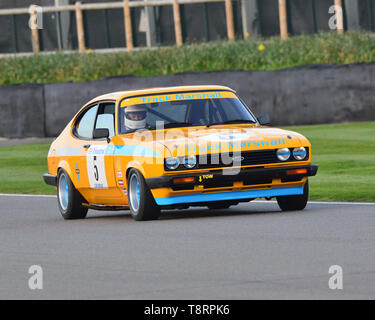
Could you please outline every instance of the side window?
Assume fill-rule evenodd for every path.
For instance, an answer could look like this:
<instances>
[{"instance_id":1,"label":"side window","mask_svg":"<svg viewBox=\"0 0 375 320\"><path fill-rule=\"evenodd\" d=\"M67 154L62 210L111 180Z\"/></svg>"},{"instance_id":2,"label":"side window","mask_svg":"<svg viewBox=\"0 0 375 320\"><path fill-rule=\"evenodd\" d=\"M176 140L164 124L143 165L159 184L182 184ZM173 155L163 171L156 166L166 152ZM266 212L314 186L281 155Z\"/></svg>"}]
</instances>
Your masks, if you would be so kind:
<instances>
[{"instance_id":1,"label":"side window","mask_svg":"<svg viewBox=\"0 0 375 320\"><path fill-rule=\"evenodd\" d=\"M98 105L95 105L86 111L83 115L78 121L75 126L75 133L81 138L88 139L92 139L93 137L93 132L95 121L96 116L98 109Z\"/></svg>"},{"instance_id":2,"label":"side window","mask_svg":"<svg viewBox=\"0 0 375 320\"><path fill-rule=\"evenodd\" d=\"M105 104L100 104L99 110L95 126L95 129L105 128L109 129L110 137L110 138L114 136L115 134L114 126L115 120L115 104L113 103L103 103Z\"/></svg>"}]
</instances>

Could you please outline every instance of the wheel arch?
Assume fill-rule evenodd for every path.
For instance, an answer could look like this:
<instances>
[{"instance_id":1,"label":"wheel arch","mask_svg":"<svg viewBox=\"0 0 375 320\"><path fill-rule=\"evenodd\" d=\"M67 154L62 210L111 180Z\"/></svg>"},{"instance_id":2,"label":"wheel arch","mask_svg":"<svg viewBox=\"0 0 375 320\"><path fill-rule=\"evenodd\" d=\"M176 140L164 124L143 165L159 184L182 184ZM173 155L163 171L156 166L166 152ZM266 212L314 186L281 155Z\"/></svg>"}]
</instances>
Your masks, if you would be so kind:
<instances>
[{"instance_id":1,"label":"wheel arch","mask_svg":"<svg viewBox=\"0 0 375 320\"><path fill-rule=\"evenodd\" d=\"M76 186L74 182L73 176L73 172L69 164L66 160L62 160L58 163L57 168L57 178L59 174L59 172L62 168L68 175L71 181L75 188L76 188Z\"/></svg>"},{"instance_id":2,"label":"wheel arch","mask_svg":"<svg viewBox=\"0 0 375 320\"><path fill-rule=\"evenodd\" d=\"M62 160L58 163L57 170L57 177L58 179L59 172L62 168L68 175L70 180L74 187L85 201L88 203L88 202L84 196L82 195L81 190L78 189L75 183L74 179L72 179L73 175L73 172L69 164L66 160Z\"/></svg>"},{"instance_id":3,"label":"wheel arch","mask_svg":"<svg viewBox=\"0 0 375 320\"><path fill-rule=\"evenodd\" d=\"M126 175L125 173L126 179L127 180L128 180L128 176L131 169L135 169L139 171L143 176L144 178L145 176L145 171L142 165L137 161L132 161L128 163L126 170Z\"/></svg>"}]
</instances>

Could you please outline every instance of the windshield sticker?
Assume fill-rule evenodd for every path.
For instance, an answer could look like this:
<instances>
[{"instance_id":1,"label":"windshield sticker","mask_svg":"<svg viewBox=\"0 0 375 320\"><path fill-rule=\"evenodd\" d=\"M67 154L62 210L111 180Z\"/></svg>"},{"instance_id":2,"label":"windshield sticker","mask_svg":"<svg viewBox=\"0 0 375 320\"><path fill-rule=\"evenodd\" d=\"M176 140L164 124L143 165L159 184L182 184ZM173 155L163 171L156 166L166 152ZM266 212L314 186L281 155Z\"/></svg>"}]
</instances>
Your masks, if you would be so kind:
<instances>
[{"instance_id":1,"label":"windshield sticker","mask_svg":"<svg viewBox=\"0 0 375 320\"><path fill-rule=\"evenodd\" d=\"M131 105L154 103L174 101L192 100L205 99L209 99L232 98L238 98L233 92L227 91L209 91L207 92L196 92L192 93L188 92L184 93L185 92L179 92L171 94L165 95L159 95L151 96L139 97L124 99L121 103L121 107L125 107Z\"/></svg>"}]
</instances>

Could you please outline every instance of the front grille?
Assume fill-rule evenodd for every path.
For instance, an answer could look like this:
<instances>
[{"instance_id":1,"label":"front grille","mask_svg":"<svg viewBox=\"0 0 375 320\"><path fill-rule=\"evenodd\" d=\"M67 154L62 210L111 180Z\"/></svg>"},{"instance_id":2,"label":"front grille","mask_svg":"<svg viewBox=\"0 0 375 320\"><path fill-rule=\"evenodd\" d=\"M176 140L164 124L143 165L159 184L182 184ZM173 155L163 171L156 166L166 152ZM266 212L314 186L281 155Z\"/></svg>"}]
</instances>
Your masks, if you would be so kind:
<instances>
[{"instance_id":1,"label":"front grille","mask_svg":"<svg viewBox=\"0 0 375 320\"><path fill-rule=\"evenodd\" d=\"M276 153L277 149L269 150L265 150L247 151L239 153L213 154L208 154L198 156L198 169L206 169L220 167L229 167L233 166L233 157L242 157L240 162L235 162L234 165L238 164L241 166L254 165L258 165L274 163L282 163L296 161L292 154L293 148L290 148L291 154L290 158L286 161L281 161L277 158ZM308 159L309 151L306 147L307 154L306 159Z\"/></svg>"}]
</instances>

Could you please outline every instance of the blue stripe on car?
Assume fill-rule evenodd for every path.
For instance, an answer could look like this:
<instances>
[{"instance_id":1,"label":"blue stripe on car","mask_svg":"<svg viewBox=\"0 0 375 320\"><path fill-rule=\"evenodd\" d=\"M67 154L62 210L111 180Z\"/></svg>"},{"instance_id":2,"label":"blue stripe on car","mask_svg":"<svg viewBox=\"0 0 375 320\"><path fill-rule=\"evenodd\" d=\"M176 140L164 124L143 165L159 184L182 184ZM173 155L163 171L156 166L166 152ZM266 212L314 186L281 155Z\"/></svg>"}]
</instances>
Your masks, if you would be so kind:
<instances>
[{"instance_id":1,"label":"blue stripe on car","mask_svg":"<svg viewBox=\"0 0 375 320\"><path fill-rule=\"evenodd\" d=\"M220 192L216 193L198 194L184 195L180 196L162 197L155 197L155 200L158 205L167 205L187 203L192 203L212 201L231 200L251 199L265 197L285 196L290 195L299 195L303 194L303 187L287 187L285 188L279 188L256 190L240 191Z\"/></svg>"},{"instance_id":2,"label":"blue stripe on car","mask_svg":"<svg viewBox=\"0 0 375 320\"><path fill-rule=\"evenodd\" d=\"M162 155L158 153L157 153L151 149L144 147L140 145L116 145L115 148L114 155L119 155L140 156L145 156L158 157L162 157Z\"/></svg>"}]
</instances>

